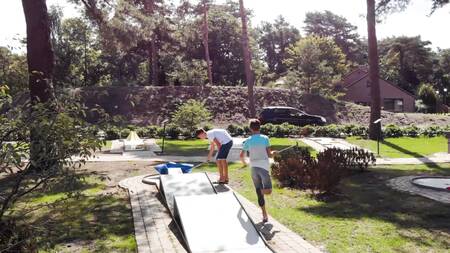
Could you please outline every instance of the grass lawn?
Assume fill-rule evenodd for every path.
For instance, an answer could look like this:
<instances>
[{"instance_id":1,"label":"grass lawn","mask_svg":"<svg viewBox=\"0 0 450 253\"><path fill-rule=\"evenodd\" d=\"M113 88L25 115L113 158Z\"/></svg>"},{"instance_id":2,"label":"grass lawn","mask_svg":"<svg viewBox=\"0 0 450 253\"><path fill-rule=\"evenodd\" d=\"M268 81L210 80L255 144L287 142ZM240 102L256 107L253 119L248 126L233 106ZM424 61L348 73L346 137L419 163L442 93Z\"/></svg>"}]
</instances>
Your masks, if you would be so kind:
<instances>
[{"instance_id":1,"label":"grass lawn","mask_svg":"<svg viewBox=\"0 0 450 253\"><path fill-rule=\"evenodd\" d=\"M165 140L164 153L170 155L182 155L189 156L204 155L206 156L208 152L208 145L209 145L207 140L194 139L192 140ZM316 153L312 148L301 141L287 138L270 138L270 140L273 150L280 150L297 144L297 142L299 146L304 146L310 148L311 152ZM157 140L157 144L161 147L162 145L162 139Z\"/></svg>"},{"instance_id":2,"label":"grass lawn","mask_svg":"<svg viewBox=\"0 0 450 253\"><path fill-rule=\"evenodd\" d=\"M186 140L167 140L166 138L164 145L164 153L167 155L193 156L202 155L207 155L208 151L208 147L209 145L207 140L196 139ZM162 148L162 139L158 139L157 144Z\"/></svg>"},{"instance_id":3,"label":"grass lawn","mask_svg":"<svg viewBox=\"0 0 450 253\"><path fill-rule=\"evenodd\" d=\"M407 137L393 138L386 138L380 142L380 157L397 158L425 157L438 152L447 152L447 139L444 137L435 137L429 138L424 136L416 138ZM351 143L370 150L375 153L377 152L377 141L362 139L358 137L350 137L345 139Z\"/></svg>"},{"instance_id":4,"label":"grass lawn","mask_svg":"<svg viewBox=\"0 0 450 253\"><path fill-rule=\"evenodd\" d=\"M104 149L109 150L111 149L112 145L112 141L110 140L106 140L104 145L103 146Z\"/></svg>"},{"instance_id":5,"label":"grass lawn","mask_svg":"<svg viewBox=\"0 0 450 253\"><path fill-rule=\"evenodd\" d=\"M421 197L399 192L388 187L385 183L387 179L399 176L425 173L450 175L450 164L438 166L415 165L385 166L372 168L369 172L355 175L344 180L339 187L342 196L330 202L322 202L315 199L307 192L290 189L274 188L274 194L267 199L268 210L272 216L314 244L325 246L326 250L331 253L354 252L449 252L450 246L450 206L446 205ZM248 168L242 168L238 163L230 165L230 175L232 186L240 193L256 204L256 199ZM211 165L200 168L209 171L216 171L215 166Z\"/></svg>"},{"instance_id":6,"label":"grass lawn","mask_svg":"<svg viewBox=\"0 0 450 253\"><path fill-rule=\"evenodd\" d=\"M36 210L25 215L23 221L29 224L36 230L36 234L39 252L135 252L137 248L134 236L134 230L131 210L126 193L116 188L112 191L98 176L87 176L84 182L75 187L81 190L81 197L67 198L67 192L57 189L52 189L43 194L33 194L17 205L31 209L42 206Z\"/></svg>"}]
</instances>

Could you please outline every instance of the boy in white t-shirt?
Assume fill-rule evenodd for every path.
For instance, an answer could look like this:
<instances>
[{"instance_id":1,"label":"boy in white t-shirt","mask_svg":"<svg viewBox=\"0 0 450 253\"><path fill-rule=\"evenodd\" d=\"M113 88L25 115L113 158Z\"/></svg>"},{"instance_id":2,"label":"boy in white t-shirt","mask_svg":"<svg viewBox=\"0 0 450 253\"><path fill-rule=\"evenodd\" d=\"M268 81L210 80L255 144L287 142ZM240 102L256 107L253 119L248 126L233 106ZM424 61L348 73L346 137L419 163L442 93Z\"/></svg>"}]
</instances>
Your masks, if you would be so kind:
<instances>
[{"instance_id":1,"label":"boy in white t-shirt","mask_svg":"<svg viewBox=\"0 0 450 253\"><path fill-rule=\"evenodd\" d=\"M228 173L228 169L227 158L233 144L232 138L230 134L226 130L222 129L214 129L207 131L203 129L196 130L196 136L201 139L208 139L210 142L210 152L209 150L207 161L210 161L214 152L216 145L218 150L216 157L216 163L218 167L219 173L219 179L218 184L228 184L229 180Z\"/></svg>"},{"instance_id":2,"label":"boy in white t-shirt","mask_svg":"<svg viewBox=\"0 0 450 253\"><path fill-rule=\"evenodd\" d=\"M252 119L249 126L252 133L252 135L244 141L243 148L240 154L241 161L246 165L245 158L246 153L249 152L252 179L254 184L258 199L258 203L261 208L263 217L263 222L268 222L268 215L265 206L265 202L264 195L268 195L272 193L272 184L269 170L270 168L269 157L272 157L275 151L271 151L270 146L269 138L265 135L260 134L260 121L257 119Z\"/></svg>"}]
</instances>

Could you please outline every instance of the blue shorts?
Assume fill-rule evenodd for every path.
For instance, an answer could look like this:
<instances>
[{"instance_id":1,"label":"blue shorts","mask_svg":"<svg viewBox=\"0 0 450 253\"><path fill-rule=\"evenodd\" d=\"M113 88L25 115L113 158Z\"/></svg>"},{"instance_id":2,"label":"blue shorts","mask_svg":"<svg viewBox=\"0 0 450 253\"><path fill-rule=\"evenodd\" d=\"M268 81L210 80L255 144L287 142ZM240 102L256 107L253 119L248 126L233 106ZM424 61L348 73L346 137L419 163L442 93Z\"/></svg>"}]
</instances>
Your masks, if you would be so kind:
<instances>
[{"instance_id":1,"label":"blue shorts","mask_svg":"<svg viewBox=\"0 0 450 253\"><path fill-rule=\"evenodd\" d=\"M216 159L217 160L226 160L231 149L233 144L233 141L231 141L225 144L222 144L217 154Z\"/></svg>"}]
</instances>

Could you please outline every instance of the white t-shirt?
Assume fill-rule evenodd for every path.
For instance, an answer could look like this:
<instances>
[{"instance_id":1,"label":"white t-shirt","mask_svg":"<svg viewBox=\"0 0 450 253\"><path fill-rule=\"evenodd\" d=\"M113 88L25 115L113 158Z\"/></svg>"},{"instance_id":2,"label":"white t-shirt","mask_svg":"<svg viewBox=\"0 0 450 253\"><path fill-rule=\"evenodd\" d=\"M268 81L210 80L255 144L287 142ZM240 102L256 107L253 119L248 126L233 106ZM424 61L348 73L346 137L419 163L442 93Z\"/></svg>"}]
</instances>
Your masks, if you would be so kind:
<instances>
[{"instance_id":1,"label":"white t-shirt","mask_svg":"<svg viewBox=\"0 0 450 253\"><path fill-rule=\"evenodd\" d=\"M226 130L222 129L214 129L207 131L207 137L210 142L213 142L214 139L217 139L219 143L223 144L227 144L228 142L232 141L232 137L231 136Z\"/></svg>"}]
</instances>

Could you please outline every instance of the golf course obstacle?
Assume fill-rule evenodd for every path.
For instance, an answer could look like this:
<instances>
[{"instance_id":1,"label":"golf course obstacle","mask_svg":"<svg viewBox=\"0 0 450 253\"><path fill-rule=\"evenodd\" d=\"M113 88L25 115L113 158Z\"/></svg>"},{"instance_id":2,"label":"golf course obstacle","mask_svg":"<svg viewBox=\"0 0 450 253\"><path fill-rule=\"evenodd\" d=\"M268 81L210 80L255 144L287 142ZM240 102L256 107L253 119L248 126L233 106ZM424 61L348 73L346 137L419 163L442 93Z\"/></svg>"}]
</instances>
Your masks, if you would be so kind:
<instances>
[{"instance_id":1,"label":"golf course obstacle","mask_svg":"<svg viewBox=\"0 0 450 253\"><path fill-rule=\"evenodd\" d=\"M171 174L147 177L142 180L143 183L157 185L164 202L169 211L183 238L187 251L194 253L219 252L231 252L242 253L246 252L265 253L273 252L257 229L254 223L243 207L236 196L233 192L221 193L217 193L217 191L206 173L191 173L187 174Z\"/></svg>"}]
</instances>

